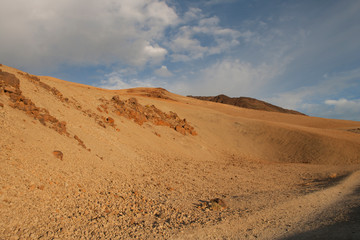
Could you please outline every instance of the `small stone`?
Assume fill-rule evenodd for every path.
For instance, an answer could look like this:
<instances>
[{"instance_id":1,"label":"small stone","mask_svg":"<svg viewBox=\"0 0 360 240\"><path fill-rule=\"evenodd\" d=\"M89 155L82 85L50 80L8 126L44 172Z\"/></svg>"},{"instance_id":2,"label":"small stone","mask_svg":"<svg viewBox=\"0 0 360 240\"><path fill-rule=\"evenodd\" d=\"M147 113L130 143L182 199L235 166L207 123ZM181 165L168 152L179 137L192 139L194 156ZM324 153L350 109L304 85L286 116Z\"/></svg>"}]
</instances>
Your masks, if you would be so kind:
<instances>
[{"instance_id":1,"label":"small stone","mask_svg":"<svg viewBox=\"0 0 360 240\"><path fill-rule=\"evenodd\" d=\"M184 135L186 135L186 131L181 125L177 125L175 128L176 131Z\"/></svg>"},{"instance_id":2,"label":"small stone","mask_svg":"<svg viewBox=\"0 0 360 240\"><path fill-rule=\"evenodd\" d=\"M210 206L212 210L221 210L227 208L227 205L224 200L219 198L214 198L216 199L211 199L210 202Z\"/></svg>"},{"instance_id":3,"label":"small stone","mask_svg":"<svg viewBox=\"0 0 360 240\"><path fill-rule=\"evenodd\" d=\"M329 178L333 179L337 177L337 174L335 173L333 173L329 175Z\"/></svg>"},{"instance_id":4,"label":"small stone","mask_svg":"<svg viewBox=\"0 0 360 240\"><path fill-rule=\"evenodd\" d=\"M54 152L53 150L53 155L60 160L63 160L63 153L61 151L55 150Z\"/></svg>"},{"instance_id":5,"label":"small stone","mask_svg":"<svg viewBox=\"0 0 360 240\"><path fill-rule=\"evenodd\" d=\"M107 117L106 120L107 123L112 124L114 123L114 119L110 117Z\"/></svg>"}]
</instances>

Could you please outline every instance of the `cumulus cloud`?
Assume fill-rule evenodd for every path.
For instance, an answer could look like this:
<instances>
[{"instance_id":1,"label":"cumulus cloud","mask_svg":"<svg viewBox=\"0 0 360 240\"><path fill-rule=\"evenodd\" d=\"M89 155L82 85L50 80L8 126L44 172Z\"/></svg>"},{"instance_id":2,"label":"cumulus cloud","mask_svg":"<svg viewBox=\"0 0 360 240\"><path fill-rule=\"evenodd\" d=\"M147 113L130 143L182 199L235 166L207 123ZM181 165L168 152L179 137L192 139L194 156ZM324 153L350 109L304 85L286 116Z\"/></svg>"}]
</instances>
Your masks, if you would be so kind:
<instances>
[{"instance_id":1,"label":"cumulus cloud","mask_svg":"<svg viewBox=\"0 0 360 240\"><path fill-rule=\"evenodd\" d=\"M75 2L67 0L52 2L41 0L31 2L24 0L16 0L12 1L5 1L0 9L0 30L2 34L0 40L0 59L2 63L20 68L26 71L36 72L41 69L47 69L51 72L54 66L99 66L137 67L141 69L147 66L162 66L168 55L174 62L185 62L203 58L210 55L223 53L239 44L238 38L243 35L235 30L221 27L219 18L215 16L211 17L206 17L199 8L189 8L187 12L180 16L176 13L175 9L162 0L125 0L121 1L105 0L100 2L93 0L79 0ZM166 29L172 29L168 33Z\"/></svg>"},{"instance_id":2,"label":"cumulus cloud","mask_svg":"<svg viewBox=\"0 0 360 240\"><path fill-rule=\"evenodd\" d=\"M101 1L89 0L81 0L73 1L67 0L52 2L45 0L30 1L22 0L14 0L12 1L5 1L0 9L0 29L1 33L0 44L0 55L3 63L27 68L36 67L44 67L57 64L75 64L82 65L111 64L118 62L125 64L140 66L149 63L158 63L162 61L167 52L160 44L166 28L177 24L179 19L175 11L163 1L157 0L129 0L117 1L107 0Z\"/></svg>"},{"instance_id":3,"label":"cumulus cloud","mask_svg":"<svg viewBox=\"0 0 360 240\"><path fill-rule=\"evenodd\" d=\"M155 69L155 74L162 77L170 77L174 75L169 71L167 67L163 65L164 66L160 66L162 67L160 68L156 70Z\"/></svg>"},{"instance_id":4,"label":"cumulus cloud","mask_svg":"<svg viewBox=\"0 0 360 240\"><path fill-rule=\"evenodd\" d=\"M335 100L329 99L324 102L327 106L328 105L332 107L328 110L328 115L335 117L341 117L343 118L356 120L360 121L360 99L356 99L350 100L343 98L339 98L341 99Z\"/></svg>"}]
</instances>

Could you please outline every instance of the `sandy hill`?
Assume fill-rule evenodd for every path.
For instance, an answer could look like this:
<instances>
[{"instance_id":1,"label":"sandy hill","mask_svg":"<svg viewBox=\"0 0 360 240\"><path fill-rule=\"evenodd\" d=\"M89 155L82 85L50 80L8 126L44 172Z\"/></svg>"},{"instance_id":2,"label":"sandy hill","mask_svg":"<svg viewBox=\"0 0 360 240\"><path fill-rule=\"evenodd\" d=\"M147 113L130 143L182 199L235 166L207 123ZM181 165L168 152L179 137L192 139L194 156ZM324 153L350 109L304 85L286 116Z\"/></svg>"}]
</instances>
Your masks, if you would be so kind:
<instances>
[{"instance_id":1,"label":"sandy hill","mask_svg":"<svg viewBox=\"0 0 360 240\"><path fill-rule=\"evenodd\" d=\"M291 114L306 115L304 114L293 110L285 109L263 101L252 98L246 97L237 97L232 98L222 94L221 95L215 96L187 96L194 98L202 100L216 102L240 107L245 108L260 110L274 112L287 113Z\"/></svg>"},{"instance_id":2,"label":"sandy hill","mask_svg":"<svg viewBox=\"0 0 360 240\"><path fill-rule=\"evenodd\" d=\"M359 201L353 193L359 178L357 171L360 163L360 122L328 119L248 109L190 98L174 94L162 89L139 88L111 91L43 76L35 76L1 64L0 74L0 239L78 239L82 238L125 239L193 239L216 238L239 239L249 238L268 239L297 236L305 231L311 232L326 223L331 224L345 221ZM343 217L334 218L340 209ZM321 214L323 221L316 220Z\"/></svg>"}]
</instances>

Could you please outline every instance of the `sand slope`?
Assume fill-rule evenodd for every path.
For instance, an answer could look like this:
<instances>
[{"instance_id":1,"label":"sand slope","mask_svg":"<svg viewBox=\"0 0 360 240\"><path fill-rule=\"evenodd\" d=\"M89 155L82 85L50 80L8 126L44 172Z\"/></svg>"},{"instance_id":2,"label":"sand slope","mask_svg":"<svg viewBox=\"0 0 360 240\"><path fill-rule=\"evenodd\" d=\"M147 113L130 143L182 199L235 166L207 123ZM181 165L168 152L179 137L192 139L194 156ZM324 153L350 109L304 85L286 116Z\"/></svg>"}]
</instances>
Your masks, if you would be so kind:
<instances>
[{"instance_id":1,"label":"sand slope","mask_svg":"<svg viewBox=\"0 0 360 240\"><path fill-rule=\"evenodd\" d=\"M185 236L196 238L226 237L238 239L258 237L262 225L258 224L264 214L271 219L272 225L267 225L273 235L262 235L264 239L269 236L291 236L291 231L299 234L299 229L289 229L285 232L283 227L270 227L287 221L296 222L292 215L283 214L280 219L276 217L276 208L292 209L292 201L303 201L304 196L315 203L319 200L308 196L332 184L338 184L342 177L359 169L360 159L360 135L352 130L360 128L360 122L327 119L246 109L184 97L159 89L142 88L113 91L72 83L49 77L36 77L6 66L2 65L0 77L0 217L0 239L28 239L41 237L45 239L114 238L181 238ZM313 218L313 211L304 211L300 222L304 225ZM212 202L216 198L223 200L227 207ZM224 227L226 231L220 231L218 226ZM332 206L326 202L324 208Z\"/></svg>"}]
</instances>

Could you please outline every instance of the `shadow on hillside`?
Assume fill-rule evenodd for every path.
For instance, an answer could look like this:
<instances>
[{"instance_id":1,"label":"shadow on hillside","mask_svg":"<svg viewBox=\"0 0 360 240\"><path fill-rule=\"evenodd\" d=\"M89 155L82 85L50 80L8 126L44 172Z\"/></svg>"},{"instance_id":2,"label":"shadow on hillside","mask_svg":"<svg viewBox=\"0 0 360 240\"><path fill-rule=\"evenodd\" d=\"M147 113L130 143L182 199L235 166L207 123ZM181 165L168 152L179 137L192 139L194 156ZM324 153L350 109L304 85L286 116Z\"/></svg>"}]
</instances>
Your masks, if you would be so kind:
<instances>
[{"instance_id":1,"label":"shadow on hillside","mask_svg":"<svg viewBox=\"0 0 360 240\"><path fill-rule=\"evenodd\" d=\"M331 240L356 240L360 239L360 203L359 200L356 207L351 208L350 212L346 221L341 221L331 225L326 226L313 230L301 233L295 234L289 237L281 238L281 240L306 240L304 239L326 240L330 239ZM359 185L351 196L348 197L352 198L360 198L360 187Z\"/></svg>"},{"instance_id":2,"label":"shadow on hillside","mask_svg":"<svg viewBox=\"0 0 360 240\"><path fill-rule=\"evenodd\" d=\"M302 191L303 194L307 194L322 190L332 187L338 184L350 175L349 173L347 174L346 174L338 176L331 178L332 177L325 178L311 179L304 181L306 182L302 184L299 186L303 186Z\"/></svg>"}]
</instances>

